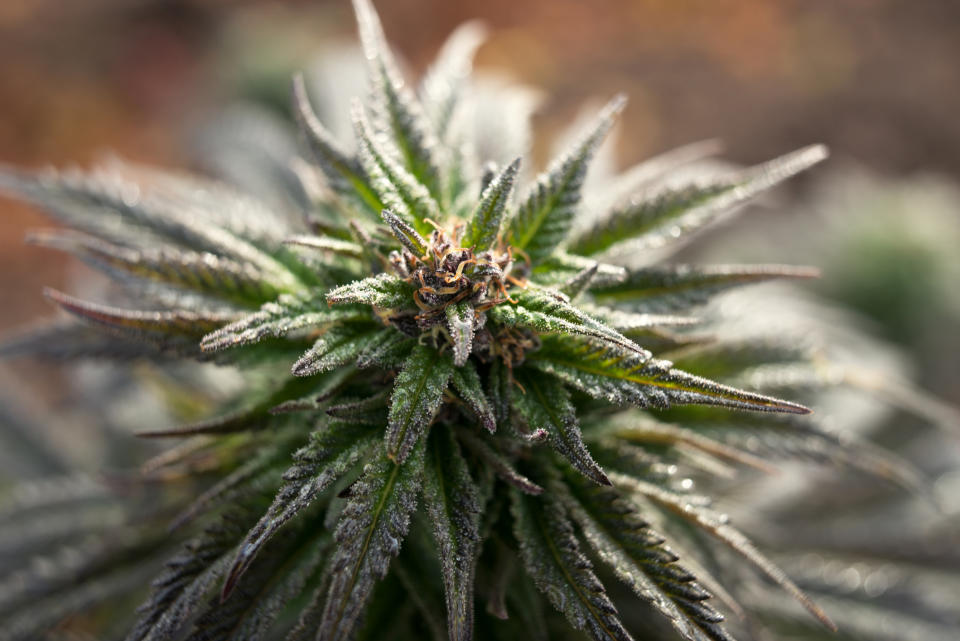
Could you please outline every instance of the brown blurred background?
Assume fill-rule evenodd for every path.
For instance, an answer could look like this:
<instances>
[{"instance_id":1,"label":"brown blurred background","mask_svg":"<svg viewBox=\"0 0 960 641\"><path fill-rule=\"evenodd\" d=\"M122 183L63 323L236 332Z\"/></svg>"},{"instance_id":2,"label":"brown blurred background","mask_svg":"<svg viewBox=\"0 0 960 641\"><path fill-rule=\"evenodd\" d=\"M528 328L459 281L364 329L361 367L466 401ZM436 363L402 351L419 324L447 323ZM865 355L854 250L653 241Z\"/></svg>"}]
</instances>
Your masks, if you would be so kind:
<instances>
[{"instance_id":1,"label":"brown blurred background","mask_svg":"<svg viewBox=\"0 0 960 641\"><path fill-rule=\"evenodd\" d=\"M885 173L906 174L922 168L956 176L960 173L960 1L942 0L381 0L377 3L392 44L416 72L422 70L451 29L466 18L480 18L491 27L491 39L479 54L479 66L508 72L523 82L544 88L548 97L536 126L547 131L572 118L583 101L625 90L632 99L624 123L620 155L625 163L684 142L720 137L733 160L755 162L814 141L828 142L836 156L851 158ZM133 159L169 165L189 164L188 133L237 91L237 78L306 60L315 47L351 36L354 27L348 0L265 2L229 0L1 0L0 5L0 162L18 165L87 163L108 150ZM0 201L0 286L5 304L0 309L0 331L49 311L39 294L42 284L65 287L67 260L46 251L21 246L24 229L46 223L37 213L6 200Z\"/></svg>"}]
</instances>

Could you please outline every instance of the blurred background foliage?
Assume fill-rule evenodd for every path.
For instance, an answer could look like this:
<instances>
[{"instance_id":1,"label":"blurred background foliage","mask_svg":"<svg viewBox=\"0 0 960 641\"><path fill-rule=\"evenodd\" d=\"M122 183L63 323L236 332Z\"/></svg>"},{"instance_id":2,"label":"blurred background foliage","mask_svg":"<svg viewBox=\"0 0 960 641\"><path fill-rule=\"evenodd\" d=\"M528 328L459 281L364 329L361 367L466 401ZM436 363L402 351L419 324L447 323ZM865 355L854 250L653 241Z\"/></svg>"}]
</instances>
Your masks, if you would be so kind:
<instances>
[{"instance_id":1,"label":"blurred background foliage","mask_svg":"<svg viewBox=\"0 0 960 641\"><path fill-rule=\"evenodd\" d=\"M623 121L617 158L625 164L690 141L722 139L727 158L752 163L813 142L826 142L835 158L815 175L796 181L778 206L740 218L726 243L700 243L683 259L766 260L814 264L825 271L817 293L851 304L869 318L874 333L906 350L916 365L920 384L944 398L960 403L960 368L956 361L960 297L957 250L960 245L960 193L949 179L960 171L960 89L955 62L960 58L960 3L950 0L903 2L896 0L522 0L382 0L378 3L389 37L413 74L419 74L454 25L475 17L490 27L490 38L478 55L479 70L508 75L543 92L544 99L535 120L536 159L546 158L550 136L575 118L585 103L625 90L631 101ZM3 0L0 4L0 161L17 165L86 164L108 153L164 166L198 166L198 131L239 98L285 113L291 72L353 41L354 23L346 0L84 0ZM59 254L23 245L24 231L47 223L26 207L4 200L0 244L0 281L5 303L0 310L0 331L52 312L39 293L44 284L68 290L92 275ZM58 394L59 369L19 362L0 370L6 398L17 397L20 412L36 417L68 409L80 424L81 408ZM42 379L50 382L33 404L25 388Z\"/></svg>"}]
</instances>

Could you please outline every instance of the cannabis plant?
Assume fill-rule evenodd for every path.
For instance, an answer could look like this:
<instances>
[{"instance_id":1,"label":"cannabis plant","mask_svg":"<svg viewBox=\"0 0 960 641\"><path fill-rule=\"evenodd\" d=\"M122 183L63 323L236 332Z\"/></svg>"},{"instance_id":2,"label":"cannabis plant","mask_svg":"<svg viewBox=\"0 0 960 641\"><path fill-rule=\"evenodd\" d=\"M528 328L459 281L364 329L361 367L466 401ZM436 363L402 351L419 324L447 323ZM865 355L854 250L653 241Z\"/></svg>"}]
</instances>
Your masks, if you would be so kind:
<instances>
[{"instance_id":1,"label":"cannabis plant","mask_svg":"<svg viewBox=\"0 0 960 641\"><path fill-rule=\"evenodd\" d=\"M244 388L211 418L141 436L183 440L146 463L137 477L113 478L111 485L55 483L14 495L4 518L40 525L20 530L18 554L46 557L32 566L10 557L16 568L0 589L2 636L33 640L69 615L100 638L154 639L541 638L565 635L559 620L595 639L666 638L731 639L721 610L742 612L733 595L767 577L830 629L828 616L703 494L690 476L721 488L736 467L771 469L755 438L776 433L771 458L805 457L818 449L826 460L903 481L883 453L862 450L807 418L804 405L702 378L751 378L769 365L779 374L761 379L786 388L781 364L830 368L794 344L725 340L695 329L693 310L724 289L771 279L811 277L813 270L776 265L708 266L654 264L650 260L741 203L825 158L823 147L810 147L756 167L669 183L662 176L708 151L701 145L666 154L610 180L596 197L583 192L590 163L625 103L616 97L548 168L523 187L521 160L484 154L516 114L470 114L468 70L478 39L474 26L457 31L416 92L405 85L369 0L354 0L371 85L368 100L351 106L355 149L343 146L316 117L304 77L294 78L292 106L306 154L275 165L269 177L288 198L268 205L224 183L112 161L92 171L3 172L0 187L51 212L69 227L36 234L33 242L71 252L125 284L123 306L89 302L49 289L46 295L73 318L8 342L5 352L73 357L211 362L242 373ZM150 592L135 614L133 601L154 572ZM499 119L500 128L475 133L470 123ZM705 540L716 539L741 560L729 558ZM619 581L629 589L624 595L607 590ZM756 632L749 613L742 634ZM650 351L671 355L682 368Z\"/></svg>"}]
</instances>

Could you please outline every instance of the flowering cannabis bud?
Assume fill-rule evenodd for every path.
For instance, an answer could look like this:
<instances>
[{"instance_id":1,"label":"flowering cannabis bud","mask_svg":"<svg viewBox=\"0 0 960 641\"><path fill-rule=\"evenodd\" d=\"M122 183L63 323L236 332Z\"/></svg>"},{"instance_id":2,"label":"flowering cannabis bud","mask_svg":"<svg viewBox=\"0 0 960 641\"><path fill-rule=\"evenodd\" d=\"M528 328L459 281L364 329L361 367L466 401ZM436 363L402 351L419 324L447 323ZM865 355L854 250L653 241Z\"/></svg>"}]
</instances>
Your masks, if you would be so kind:
<instances>
[{"instance_id":1,"label":"flowering cannabis bud","mask_svg":"<svg viewBox=\"0 0 960 641\"><path fill-rule=\"evenodd\" d=\"M725 557L703 552L703 537L719 540L792 595L828 628L833 624L797 585L698 493L685 475L723 476L735 466L769 467L736 436L770 429L840 448L799 404L699 377L698 370L727 379L765 362L809 363L812 356L793 345L730 344L706 331L692 332L690 310L730 287L778 278L807 278L816 272L791 266L659 266L616 258L664 251L753 196L824 159L824 148L812 146L756 167L667 189L661 176L703 157L707 147L693 146L658 157L604 185L602 210L584 192L589 164L626 102L618 97L531 185L521 185L520 158L475 155L497 143L471 129L469 65L478 40L472 26L456 33L416 94L401 79L369 0L354 0L371 84L370 100L351 109L357 151L346 151L314 114L303 77L293 80L293 109L308 160L275 166L290 206L269 205L217 182L113 162L92 172L2 173L0 187L49 211L73 229L39 234L35 241L71 252L129 285L127 308L91 303L52 291L47 295L80 322L54 325L4 348L50 355L199 360L236 368L249 380L245 391L216 418L143 436L187 439L143 468L149 478L168 478L160 495L136 504L51 578L39 570L18 574L19 590L0 589L4 635L28 640L68 613L105 607L118 620L123 596L163 559L169 559L137 612L127 639L424 638L446 632L450 639L543 638L557 630L540 598L593 639L630 639L635 603L657 610L685 639L731 639L711 592L738 611L730 584L750 583ZM861 458L850 442L847 460L877 474L893 474L878 451ZM608 574L634 593L610 598ZM652 356L651 349L670 354L679 364ZM598 574L588 553L611 570ZM178 514L169 533L159 524Z\"/></svg>"}]
</instances>

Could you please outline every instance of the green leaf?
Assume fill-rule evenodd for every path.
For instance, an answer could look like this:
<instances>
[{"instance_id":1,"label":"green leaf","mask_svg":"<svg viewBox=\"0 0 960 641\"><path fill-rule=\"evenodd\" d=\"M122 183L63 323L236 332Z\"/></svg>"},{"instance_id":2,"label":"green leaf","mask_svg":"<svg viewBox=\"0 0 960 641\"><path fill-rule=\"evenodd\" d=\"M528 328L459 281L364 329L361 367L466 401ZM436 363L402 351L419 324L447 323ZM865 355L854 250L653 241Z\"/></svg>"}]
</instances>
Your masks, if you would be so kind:
<instances>
[{"instance_id":1,"label":"green leaf","mask_svg":"<svg viewBox=\"0 0 960 641\"><path fill-rule=\"evenodd\" d=\"M618 283L624 280L627 275L627 270L621 266L601 262L559 250L534 268L533 272L535 281L541 285L561 288L584 272L596 265L597 270L591 281L592 286L608 285Z\"/></svg>"},{"instance_id":2,"label":"green leaf","mask_svg":"<svg viewBox=\"0 0 960 641\"><path fill-rule=\"evenodd\" d=\"M192 631L186 641L212 641L223 639L234 641L256 641L264 638L289 601L297 597L317 571L328 554L331 542L329 535L321 530L322 521L315 517L312 522L300 523L294 528L288 528L272 541L268 555L263 555L254 563L228 598L215 595L208 601L206 610L201 613L194 622Z\"/></svg>"},{"instance_id":3,"label":"green leaf","mask_svg":"<svg viewBox=\"0 0 960 641\"><path fill-rule=\"evenodd\" d=\"M778 567L758 550L746 536L729 524L728 518L705 507L695 505L687 498L658 486L624 474L611 473L611 478L619 489L644 496L676 516L702 529L727 545L742 556L792 596L827 628L836 631L836 627L827 615Z\"/></svg>"},{"instance_id":4,"label":"green leaf","mask_svg":"<svg viewBox=\"0 0 960 641\"><path fill-rule=\"evenodd\" d=\"M199 252L206 252L253 266L270 282L284 291L301 291L305 285L272 254L283 250L276 233L286 226L261 205L221 185L199 179L188 179L158 171L148 172L128 167L117 160L106 166L88 172L72 171L31 174L0 169L0 188L45 210L71 227L120 244L135 246L157 246L164 243Z\"/></svg>"},{"instance_id":5,"label":"green leaf","mask_svg":"<svg viewBox=\"0 0 960 641\"><path fill-rule=\"evenodd\" d=\"M496 431L496 422L492 408L483 390L481 380L473 363L468 361L464 365L455 367L451 380L453 386L461 397L470 407L476 415L483 427L492 433Z\"/></svg>"},{"instance_id":6,"label":"green leaf","mask_svg":"<svg viewBox=\"0 0 960 641\"><path fill-rule=\"evenodd\" d=\"M414 344L415 340L406 336L393 328L385 328L377 337L363 348L358 355L356 363L358 368L362 369L375 366L385 369L397 369L403 364Z\"/></svg>"},{"instance_id":7,"label":"green leaf","mask_svg":"<svg viewBox=\"0 0 960 641\"><path fill-rule=\"evenodd\" d=\"M480 534L479 530L481 506L479 492L450 429L443 429L430 436L424 487L424 497L436 541L438 555L441 562L448 617L448 630L450 641L470 641L473 637L474 578L480 550Z\"/></svg>"},{"instance_id":8,"label":"green leaf","mask_svg":"<svg viewBox=\"0 0 960 641\"><path fill-rule=\"evenodd\" d=\"M247 533L226 575L222 590L223 598L229 595L262 548L287 522L306 508L325 490L368 455L374 448L379 440L376 430L365 424L354 424L341 421L332 421L311 435L310 443L293 454L294 464L284 473L284 481L270 507L255 526Z\"/></svg>"},{"instance_id":9,"label":"green leaf","mask_svg":"<svg viewBox=\"0 0 960 641\"><path fill-rule=\"evenodd\" d=\"M479 458L485 462L500 479L518 490L527 494L536 495L543 492L543 488L516 470L503 454L494 449L494 446L478 436L468 431L460 430L458 434L460 441L464 444Z\"/></svg>"},{"instance_id":10,"label":"green leaf","mask_svg":"<svg viewBox=\"0 0 960 641\"><path fill-rule=\"evenodd\" d=\"M370 305L376 308L387 309L408 308L413 307L413 287L395 275L385 273L374 277L370 277L338 287L326 293L326 300L331 305L337 305L355 303Z\"/></svg>"},{"instance_id":11,"label":"green leaf","mask_svg":"<svg viewBox=\"0 0 960 641\"><path fill-rule=\"evenodd\" d=\"M496 175L484 189L479 202L471 216L469 225L462 243L464 246L473 247L476 254L490 249L497 240L500 233L501 225L515 182L521 159L517 158L500 173Z\"/></svg>"},{"instance_id":12,"label":"green leaf","mask_svg":"<svg viewBox=\"0 0 960 641\"><path fill-rule=\"evenodd\" d=\"M447 326L453 345L454 362L457 367L464 365L471 354L474 335L476 329L475 324L475 314L473 304L467 300L454 304L448 305L445 310Z\"/></svg>"},{"instance_id":13,"label":"green leaf","mask_svg":"<svg viewBox=\"0 0 960 641\"><path fill-rule=\"evenodd\" d=\"M592 128L569 150L553 162L545 173L541 174L509 224L507 238L513 247L526 253L530 257L531 265L535 266L548 256L565 240L581 197L581 190L590 161L594 153L613 124L615 118L624 107L626 101L621 95L611 101L601 112Z\"/></svg>"},{"instance_id":14,"label":"green leaf","mask_svg":"<svg viewBox=\"0 0 960 641\"><path fill-rule=\"evenodd\" d=\"M327 640L349 638L356 626L375 583L386 575L391 559L399 553L401 542L405 538L422 484L424 464L424 449L422 440L404 463L395 463L382 452L365 467L363 474L351 487L350 494L336 529L335 538L338 545L331 561L332 577L317 638Z\"/></svg>"},{"instance_id":15,"label":"green leaf","mask_svg":"<svg viewBox=\"0 0 960 641\"><path fill-rule=\"evenodd\" d=\"M472 68L474 53L486 38L486 29L477 21L469 21L458 26L445 42L435 61L427 71L420 85L418 92L420 99L438 137L443 141L446 137Z\"/></svg>"},{"instance_id":16,"label":"green leaf","mask_svg":"<svg viewBox=\"0 0 960 641\"><path fill-rule=\"evenodd\" d=\"M368 184L368 179L359 163L345 151L321 123L310 103L303 75L299 72L293 78L292 99L293 114L301 134L311 154L323 173L327 184L335 193L358 205L359 210L367 213L371 218L379 213L383 206Z\"/></svg>"},{"instance_id":17,"label":"green leaf","mask_svg":"<svg viewBox=\"0 0 960 641\"><path fill-rule=\"evenodd\" d=\"M428 245L426 240L412 227L396 216L388 209L384 209L381 213L382 218L389 226L393 234L400 242L405 247L417 257L422 257L426 255L428 250Z\"/></svg>"},{"instance_id":18,"label":"green leaf","mask_svg":"<svg viewBox=\"0 0 960 641\"><path fill-rule=\"evenodd\" d=\"M570 304L566 296L556 291L539 289L530 286L525 290L510 290L517 301L516 305L501 304L490 309L487 313L491 319L503 325L526 327L543 334L550 333L585 336L594 341L616 347L626 353L632 353L639 357L648 358L650 354L615 330L590 317Z\"/></svg>"},{"instance_id":19,"label":"green leaf","mask_svg":"<svg viewBox=\"0 0 960 641\"><path fill-rule=\"evenodd\" d=\"M283 337L308 328L319 328L346 321L369 320L369 310L356 305L333 309L326 305L320 296L308 298L283 294L274 302L264 304L259 311L204 335L199 345L204 352L216 352L228 348L256 343L268 337Z\"/></svg>"},{"instance_id":20,"label":"green leaf","mask_svg":"<svg viewBox=\"0 0 960 641\"><path fill-rule=\"evenodd\" d=\"M826 147L815 145L797 151L706 185L693 185L682 188L670 189L652 196L644 195L637 196L625 205L615 208L592 228L582 232L569 241L568 250L581 255L593 255L630 240L630 249L636 251L656 248L672 243L711 222L724 212L824 160L827 156Z\"/></svg>"},{"instance_id":21,"label":"green leaf","mask_svg":"<svg viewBox=\"0 0 960 641\"><path fill-rule=\"evenodd\" d=\"M705 303L714 295L728 289L742 285L782 278L816 278L820 272L812 268L781 265L722 265L700 266L676 265L674 266L650 267L630 271L622 282L591 286L591 293L596 300L605 303L627 304L635 309L648 312L664 313L684 309Z\"/></svg>"},{"instance_id":22,"label":"green leaf","mask_svg":"<svg viewBox=\"0 0 960 641\"><path fill-rule=\"evenodd\" d=\"M385 206L400 218L421 232L427 233L430 228L423 219L438 219L440 215L440 207L427 188L414 175L410 173L396 160L387 147L384 138L375 134L360 104L355 102L351 111L358 144L359 159L370 180L371 186Z\"/></svg>"},{"instance_id":23,"label":"green leaf","mask_svg":"<svg viewBox=\"0 0 960 641\"><path fill-rule=\"evenodd\" d=\"M711 595L699 585L691 572L676 562L678 558L664 543L664 537L650 528L632 503L622 497L617 489L589 484L575 474L568 474L566 483L556 482L548 486L551 492L556 492L580 527L586 540L604 563L612 569L615 575L637 595L664 615L682 636L690 641L705 639L732 641L721 625L724 617L705 602Z\"/></svg>"},{"instance_id":24,"label":"green leaf","mask_svg":"<svg viewBox=\"0 0 960 641\"><path fill-rule=\"evenodd\" d=\"M454 365L449 355L426 345L417 345L408 358L401 373L397 375L392 396L386 439L388 455L399 463L403 462L427 428L443 401L443 394L453 373Z\"/></svg>"},{"instance_id":25,"label":"green leaf","mask_svg":"<svg viewBox=\"0 0 960 641\"><path fill-rule=\"evenodd\" d=\"M117 245L95 237L69 230L48 230L30 233L27 242L68 252L113 275L123 276L128 275L175 286L246 306L262 304L277 297L282 291L279 284L273 283L259 270L251 264L223 257L207 252L196 252L169 247L136 249Z\"/></svg>"},{"instance_id":26,"label":"green leaf","mask_svg":"<svg viewBox=\"0 0 960 641\"><path fill-rule=\"evenodd\" d=\"M575 340L544 337L542 350L529 354L527 363L558 378L567 384L595 398L601 398L616 404L632 404L642 407L667 408L674 404L702 404L757 411L808 414L810 410L798 404L730 387L672 368L669 362Z\"/></svg>"},{"instance_id":27,"label":"green leaf","mask_svg":"<svg viewBox=\"0 0 960 641\"><path fill-rule=\"evenodd\" d=\"M362 352L374 341L381 337L382 328L374 326L353 323L348 325L336 326L327 329L314 345L295 362L291 370L295 376L307 376L328 371L355 361Z\"/></svg>"},{"instance_id":28,"label":"green leaf","mask_svg":"<svg viewBox=\"0 0 960 641\"><path fill-rule=\"evenodd\" d=\"M557 610L561 611L575 628L587 632L593 639L605 641L626 641L632 639L621 623L617 611L599 580L594 573L590 561L582 553L565 508L556 495L547 493L540 497L531 497L513 490L510 494L515 535L520 547L520 556L525 568L540 590Z\"/></svg>"},{"instance_id":29,"label":"green leaf","mask_svg":"<svg viewBox=\"0 0 960 641\"><path fill-rule=\"evenodd\" d=\"M359 259L363 257L364 248L356 243L335 238L316 236L294 236L284 240L284 244L317 250L347 257Z\"/></svg>"},{"instance_id":30,"label":"green leaf","mask_svg":"<svg viewBox=\"0 0 960 641\"><path fill-rule=\"evenodd\" d=\"M401 156L406 169L428 192L435 200L441 196L438 162L435 156L437 141L428 124L421 105L407 86L397 68L389 49L378 16L369 0L353 0L359 28L361 43L369 66L372 90L372 99L378 126L388 131Z\"/></svg>"},{"instance_id":31,"label":"green leaf","mask_svg":"<svg viewBox=\"0 0 960 641\"><path fill-rule=\"evenodd\" d=\"M531 432L541 429L546 431L552 446L562 455L580 472L595 482L602 485L610 485L610 481L600 467L593 459L583 442L576 411L569 394L560 382L555 379L535 376L522 376L518 374L517 378L522 387L512 387L512 405Z\"/></svg>"}]
</instances>

